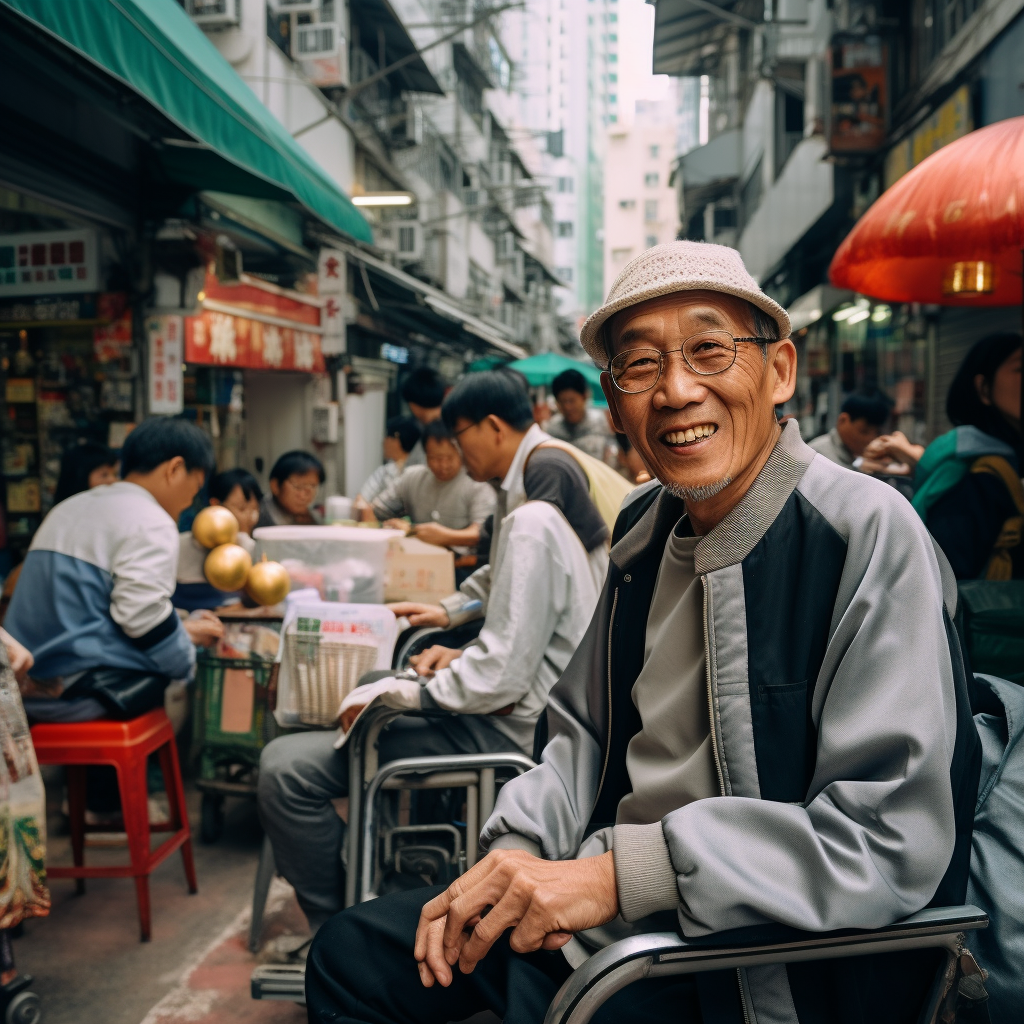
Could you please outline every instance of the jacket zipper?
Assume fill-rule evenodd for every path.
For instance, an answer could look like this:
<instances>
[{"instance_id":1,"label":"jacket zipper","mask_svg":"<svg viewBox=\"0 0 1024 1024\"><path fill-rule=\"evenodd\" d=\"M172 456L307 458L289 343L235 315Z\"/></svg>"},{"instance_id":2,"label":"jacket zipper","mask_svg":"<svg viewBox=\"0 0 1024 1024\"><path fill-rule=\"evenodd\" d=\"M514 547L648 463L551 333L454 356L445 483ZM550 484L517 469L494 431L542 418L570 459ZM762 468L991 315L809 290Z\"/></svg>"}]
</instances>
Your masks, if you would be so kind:
<instances>
[{"instance_id":1,"label":"jacket zipper","mask_svg":"<svg viewBox=\"0 0 1024 1024\"><path fill-rule=\"evenodd\" d=\"M726 790L719 749L714 711L711 660L708 620L708 590L706 574L701 574L704 596L703 619L706 677L710 731L715 764L720 788L720 795L725 796ZM741 968L736 968L736 975L744 1024L751 1024L752 1016L747 1001Z\"/></svg>"},{"instance_id":2,"label":"jacket zipper","mask_svg":"<svg viewBox=\"0 0 1024 1024\"><path fill-rule=\"evenodd\" d=\"M612 642L619 591L617 587L614 592L609 625L607 648L607 699L608 717L603 765L595 801L595 807L603 788L610 755L612 716L613 697L612 690Z\"/></svg>"}]
</instances>

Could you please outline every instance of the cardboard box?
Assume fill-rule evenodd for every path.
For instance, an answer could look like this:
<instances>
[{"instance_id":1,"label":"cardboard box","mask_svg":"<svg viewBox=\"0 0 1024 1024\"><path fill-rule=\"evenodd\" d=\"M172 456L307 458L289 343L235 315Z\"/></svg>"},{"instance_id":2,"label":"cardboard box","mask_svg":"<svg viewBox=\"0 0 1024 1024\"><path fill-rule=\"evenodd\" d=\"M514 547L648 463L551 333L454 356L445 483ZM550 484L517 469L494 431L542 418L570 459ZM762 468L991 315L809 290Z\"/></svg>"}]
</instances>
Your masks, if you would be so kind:
<instances>
[{"instance_id":1,"label":"cardboard box","mask_svg":"<svg viewBox=\"0 0 1024 1024\"><path fill-rule=\"evenodd\" d=\"M389 547L385 588L385 602L410 601L435 604L455 591L454 555L451 551L413 538L392 539Z\"/></svg>"}]
</instances>

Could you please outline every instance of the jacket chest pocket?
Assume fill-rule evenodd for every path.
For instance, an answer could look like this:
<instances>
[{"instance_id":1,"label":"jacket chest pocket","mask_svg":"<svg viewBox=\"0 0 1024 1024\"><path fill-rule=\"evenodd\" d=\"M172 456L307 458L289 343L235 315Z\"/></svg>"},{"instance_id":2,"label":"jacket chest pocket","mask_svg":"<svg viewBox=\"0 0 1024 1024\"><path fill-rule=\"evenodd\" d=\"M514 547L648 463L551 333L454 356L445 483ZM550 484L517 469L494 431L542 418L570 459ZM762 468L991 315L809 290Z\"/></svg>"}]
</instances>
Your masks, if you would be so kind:
<instances>
[{"instance_id":1,"label":"jacket chest pocket","mask_svg":"<svg viewBox=\"0 0 1024 1024\"><path fill-rule=\"evenodd\" d=\"M768 707L789 708L806 707L807 701L808 679L798 681L778 683L758 683L756 689L756 697L757 703Z\"/></svg>"}]
</instances>

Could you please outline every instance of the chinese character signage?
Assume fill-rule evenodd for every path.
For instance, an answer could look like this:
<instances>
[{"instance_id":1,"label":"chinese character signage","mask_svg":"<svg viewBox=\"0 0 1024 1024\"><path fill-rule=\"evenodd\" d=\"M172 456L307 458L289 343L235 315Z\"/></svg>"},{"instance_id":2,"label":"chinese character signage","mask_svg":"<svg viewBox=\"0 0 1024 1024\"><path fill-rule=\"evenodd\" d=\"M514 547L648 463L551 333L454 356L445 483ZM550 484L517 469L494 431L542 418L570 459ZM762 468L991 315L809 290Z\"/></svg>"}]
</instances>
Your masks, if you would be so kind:
<instances>
[{"instance_id":1,"label":"chinese character signage","mask_svg":"<svg viewBox=\"0 0 1024 1024\"><path fill-rule=\"evenodd\" d=\"M176 415L183 411L183 355L184 318L179 315L150 316L146 321L148 346L148 380L149 412L153 414Z\"/></svg>"},{"instance_id":2,"label":"chinese character signage","mask_svg":"<svg viewBox=\"0 0 1024 1024\"><path fill-rule=\"evenodd\" d=\"M90 229L8 234L0 235L0 297L92 292L99 290L97 244L96 233Z\"/></svg>"},{"instance_id":3,"label":"chinese character signage","mask_svg":"<svg viewBox=\"0 0 1024 1024\"><path fill-rule=\"evenodd\" d=\"M905 139L892 148L886 157L884 183L887 189L904 174L934 152L973 130L970 89L965 85L960 88Z\"/></svg>"},{"instance_id":4,"label":"chinese character signage","mask_svg":"<svg viewBox=\"0 0 1024 1024\"><path fill-rule=\"evenodd\" d=\"M324 372L325 368L321 343L321 315L324 299L275 287L244 275L238 285L220 284L209 274L204 288L203 311L198 315L185 318L185 362L190 363L254 369Z\"/></svg>"},{"instance_id":5,"label":"chinese character signage","mask_svg":"<svg viewBox=\"0 0 1024 1024\"><path fill-rule=\"evenodd\" d=\"M885 144L888 102L886 64L886 49L879 36L852 37L835 36L832 43L832 90L830 148L833 153L863 153L876 151Z\"/></svg>"}]
</instances>

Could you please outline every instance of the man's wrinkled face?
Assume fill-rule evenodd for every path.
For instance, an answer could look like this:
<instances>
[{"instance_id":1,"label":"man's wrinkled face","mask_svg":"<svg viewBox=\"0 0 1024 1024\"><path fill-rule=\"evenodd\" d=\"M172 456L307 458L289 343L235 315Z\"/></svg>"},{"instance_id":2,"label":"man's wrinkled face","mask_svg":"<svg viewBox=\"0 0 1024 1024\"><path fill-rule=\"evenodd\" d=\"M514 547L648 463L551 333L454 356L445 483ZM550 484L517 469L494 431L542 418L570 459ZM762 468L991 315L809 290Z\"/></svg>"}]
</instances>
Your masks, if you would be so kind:
<instances>
[{"instance_id":1,"label":"man's wrinkled face","mask_svg":"<svg viewBox=\"0 0 1024 1024\"><path fill-rule=\"evenodd\" d=\"M792 397L792 381L781 381L773 361L778 344L769 345L767 358L758 344L738 343L735 363L723 372L705 376L694 373L678 351L685 340L706 330L725 331L736 338L755 335L749 308L742 300L715 292L691 291L650 300L619 312L606 325L614 356L628 349L649 348L665 352L663 373L654 388L639 394L626 394L616 389L606 374L602 383L623 429L651 471L672 492L693 502L705 501L742 476L774 442L778 432L774 407Z\"/></svg>"}]
</instances>

